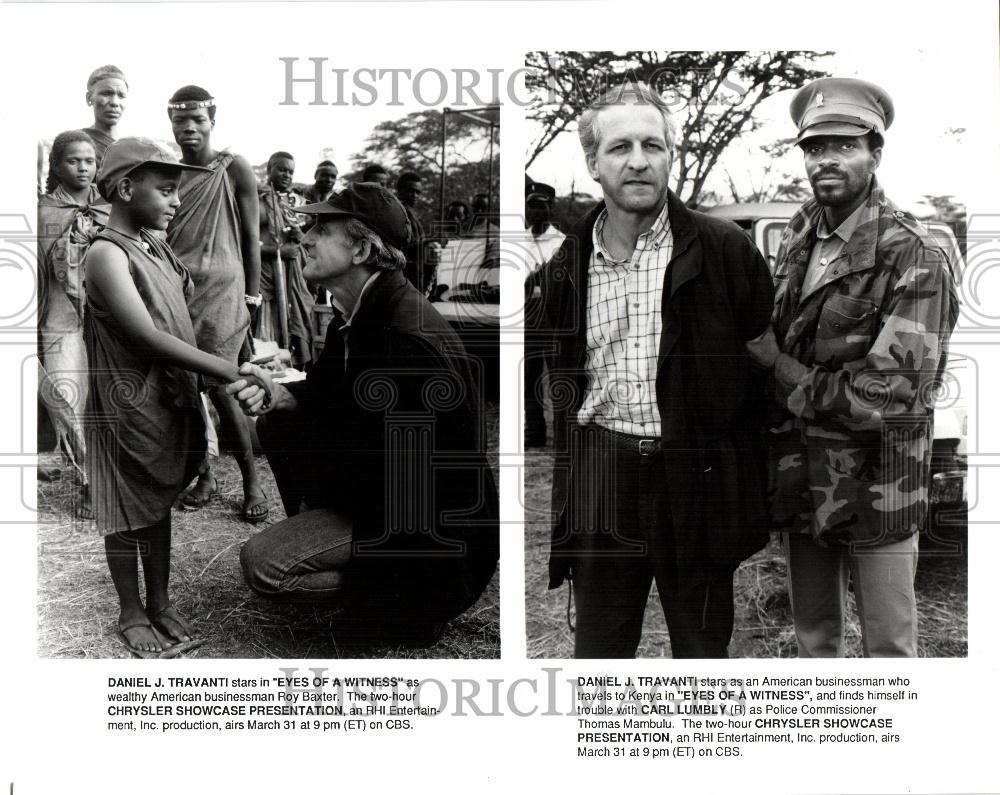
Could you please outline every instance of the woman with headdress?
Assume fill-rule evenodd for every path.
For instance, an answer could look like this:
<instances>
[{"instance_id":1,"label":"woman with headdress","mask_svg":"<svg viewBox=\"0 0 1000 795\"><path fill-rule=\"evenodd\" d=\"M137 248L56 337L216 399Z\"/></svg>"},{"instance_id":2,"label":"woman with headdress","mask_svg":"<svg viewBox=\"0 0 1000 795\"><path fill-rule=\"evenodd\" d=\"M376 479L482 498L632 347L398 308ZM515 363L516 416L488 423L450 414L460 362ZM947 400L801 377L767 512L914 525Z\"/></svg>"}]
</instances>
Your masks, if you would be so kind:
<instances>
[{"instance_id":1,"label":"woman with headdress","mask_svg":"<svg viewBox=\"0 0 1000 795\"><path fill-rule=\"evenodd\" d=\"M128 85L124 74L118 67L109 64L100 67L93 71L87 80L86 103L94 109L94 125L83 130L90 136L95 149L97 169L99 169L106 149L116 138L116 128L124 109L124 105L128 92Z\"/></svg>"},{"instance_id":2,"label":"woman with headdress","mask_svg":"<svg viewBox=\"0 0 1000 795\"><path fill-rule=\"evenodd\" d=\"M93 239L107 222L109 207L99 194L93 182L96 172L96 150L91 139L84 131L61 132L55 139L50 152L45 194L38 197L38 325L41 363L40 382L41 395L56 432L59 448L80 477L83 485L79 513L86 518L90 517L89 491L83 466L84 444L80 420L87 392L87 361L83 338L84 277L83 259Z\"/></svg>"}]
</instances>

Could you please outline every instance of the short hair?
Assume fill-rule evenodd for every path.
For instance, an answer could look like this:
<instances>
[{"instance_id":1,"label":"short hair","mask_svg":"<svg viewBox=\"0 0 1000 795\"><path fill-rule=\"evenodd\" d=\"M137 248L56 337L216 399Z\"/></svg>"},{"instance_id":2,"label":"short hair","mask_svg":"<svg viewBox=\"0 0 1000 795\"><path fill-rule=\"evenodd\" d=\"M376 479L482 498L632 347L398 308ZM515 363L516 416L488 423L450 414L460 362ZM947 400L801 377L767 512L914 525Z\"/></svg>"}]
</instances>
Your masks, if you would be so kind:
<instances>
[{"instance_id":1,"label":"short hair","mask_svg":"<svg viewBox=\"0 0 1000 795\"><path fill-rule=\"evenodd\" d=\"M384 174L388 175L388 171L382 166L378 164L370 164L364 169L361 181L366 182L373 181L373 177L380 174Z\"/></svg>"},{"instance_id":2,"label":"short hair","mask_svg":"<svg viewBox=\"0 0 1000 795\"><path fill-rule=\"evenodd\" d=\"M608 89L585 110L578 120L578 132L583 150L588 159L595 157L600 143L599 128L596 122L598 114L606 108L624 104L646 104L654 106L660 113L663 119L664 137L669 151L673 152L676 145L677 132L676 123L665 100L647 84L629 81Z\"/></svg>"},{"instance_id":3,"label":"short hair","mask_svg":"<svg viewBox=\"0 0 1000 795\"><path fill-rule=\"evenodd\" d=\"M72 130L60 133L55 137L48 158L48 171L46 176L45 193L51 193L61 184L55 172L56 165L61 161L70 145L77 143L85 143L89 144L96 149L92 140L89 135L81 130Z\"/></svg>"},{"instance_id":4,"label":"short hair","mask_svg":"<svg viewBox=\"0 0 1000 795\"><path fill-rule=\"evenodd\" d=\"M471 214L471 210L468 204L460 200L456 200L449 203L446 208L446 216L450 214L453 209L462 208L465 212L466 218Z\"/></svg>"},{"instance_id":5,"label":"short hair","mask_svg":"<svg viewBox=\"0 0 1000 795\"><path fill-rule=\"evenodd\" d=\"M88 76L87 87L88 92L100 81L106 79L120 79L128 86L126 78L121 69L111 64L107 64L96 69Z\"/></svg>"},{"instance_id":6,"label":"short hair","mask_svg":"<svg viewBox=\"0 0 1000 795\"><path fill-rule=\"evenodd\" d=\"M364 264L384 270L391 271L400 270L406 265L406 258L401 250L385 242L380 235L358 218L348 218L345 227L345 233L355 242L367 240L370 244L370 254L368 259Z\"/></svg>"},{"instance_id":7,"label":"short hair","mask_svg":"<svg viewBox=\"0 0 1000 795\"><path fill-rule=\"evenodd\" d=\"M214 100L214 97L205 89L196 85L188 85L180 88L169 98L169 103L194 102L201 102ZM206 107L210 119L215 121L216 109L214 103Z\"/></svg>"},{"instance_id":8,"label":"short hair","mask_svg":"<svg viewBox=\"0 0 1000 795\"><path fill-rule=\"evenodd\" d=\"M290 153L283 151L277 151L270 156L267 162L267 167L268 173L273 167L276 160L283 159L287 159L294 162L295 158Z\"/></svg>"},{"instance_id":9,"label":"short hair","mask_svg":"<svg viewBox=\"0 0 1000 795\"><path fill-rule=\"evenodd\" d=\"M415 172L411 171L401 173L397 180L396 187L399 189L415 183L423 181L423 177Z\"/></svg>"},{"instance_id":10,"label":"short hair","mask_svg":"<svg viewBox=\"0 0 1000 795\"><path fill-rule=\"evenodd\" d=\"M332 161L328 160L324 160L319 163L316 168L314 176L318 174L321 169L328 167L338 171L337 167Z\"/></svg>"}]
</instances>

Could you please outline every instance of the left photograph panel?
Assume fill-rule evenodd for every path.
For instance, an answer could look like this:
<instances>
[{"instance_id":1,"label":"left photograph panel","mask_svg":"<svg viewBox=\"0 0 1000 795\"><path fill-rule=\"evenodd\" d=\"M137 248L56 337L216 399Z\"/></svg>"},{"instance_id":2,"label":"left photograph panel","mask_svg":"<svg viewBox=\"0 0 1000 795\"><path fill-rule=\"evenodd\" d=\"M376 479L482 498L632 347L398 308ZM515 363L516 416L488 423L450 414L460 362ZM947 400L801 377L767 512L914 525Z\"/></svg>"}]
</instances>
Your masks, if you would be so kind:
<instances>
[{"instance_id":1,"label":"left photograph panel","mask_svg":"<svg viewBox=\"0 0 1000 795\"><path fill-rule=\"evenodd\" d=\"M65 75L79 84L78 104L49 104L35 118L38 143L38 656L63 658L496 658L500 657L498 458L499 408L499 109L495 103L426 103L418 84L380 83L377 70L338 68L326 58L270 58L272 100L235 70L189 68L177 80L146 61L108 54L113 62Z\"/></svg>"}]
</instances>

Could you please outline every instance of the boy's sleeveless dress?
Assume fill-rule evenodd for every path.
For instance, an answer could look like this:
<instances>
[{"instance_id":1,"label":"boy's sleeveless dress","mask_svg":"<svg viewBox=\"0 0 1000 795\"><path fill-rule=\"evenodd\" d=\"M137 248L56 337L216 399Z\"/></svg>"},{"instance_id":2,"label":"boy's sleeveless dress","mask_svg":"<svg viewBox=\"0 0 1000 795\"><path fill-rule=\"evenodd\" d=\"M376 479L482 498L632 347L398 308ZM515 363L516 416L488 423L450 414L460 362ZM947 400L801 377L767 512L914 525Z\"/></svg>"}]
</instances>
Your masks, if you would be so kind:
<instances>
[{"instance_id":1,"label":"boy's sleeveless dress","mask_svg":"<svg viewBox=\"0 0 1000 795\"><path fill-rule=\"evenodd\" d=\"M189 371L157 361L130 340L107 310L88 295L85 319L85 337L90 368L90 388L86 407L87 461L97 525L102 534L135 530L153 525L167 517L175 499L196 473L203 457L205 444L197 376ZM116 245L128 255L130 275L156 327L194 346L196 340L185 301L192 285L188 273L166 245L143 230L141 234L142 244L107 228L96 238Z\"/></svg>"}]
</instances>

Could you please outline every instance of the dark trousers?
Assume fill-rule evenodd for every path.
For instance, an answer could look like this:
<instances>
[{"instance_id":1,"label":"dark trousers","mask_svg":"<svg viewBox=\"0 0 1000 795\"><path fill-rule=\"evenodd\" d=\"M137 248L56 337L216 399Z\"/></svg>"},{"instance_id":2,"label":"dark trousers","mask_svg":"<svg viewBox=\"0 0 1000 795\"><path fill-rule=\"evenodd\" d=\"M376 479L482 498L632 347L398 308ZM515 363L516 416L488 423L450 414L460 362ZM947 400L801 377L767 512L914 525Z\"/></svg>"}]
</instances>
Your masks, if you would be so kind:
<instances>
[{"instance_id":1,"label":"dark trousers","mask_svg":"<svg viewBox=\"0 0 1000 795\"><path fill-rule=\"evenodd\" d=\"M334 462L330 454L317 449L317 428L311 425L304 412L293 411L289 412L276 411L258 418L256 422L257 435L277 485L286 515L292 517L300 512L303 499L312 508L330 507L326 500L333 477L332 471Z\"/></svg>"},{"instance_id":2,"label":"dark trousers","mask_svg":"<svg viewBox=\"0 0 1000 795\"><path fill-rule=\"evenodd\" d=\"M678 568L663 457L658 451L647 455L615 436L591 426L581 430L579 466L574 467L570 495L572 532L579 534L572 563L572 578L576 603L575 657L580 658L634 658L640 639L651 582L655 581L666 620L674 658L725 658L734 623L733 574L729 569L709 566Z\"/></svg>"},{"instance_id":3,"label":"dark trousers","mask_svg":"<svg viewBox=\"0 0 1000 795\"><path fill-rule=\"evenodd\" d=\"M528 446L545 446L547 434L543 400L543 391L544 359L542 353L525 338L525 355L523 372L524 428L524 440Z\"/></svg>"}]
</instances>

